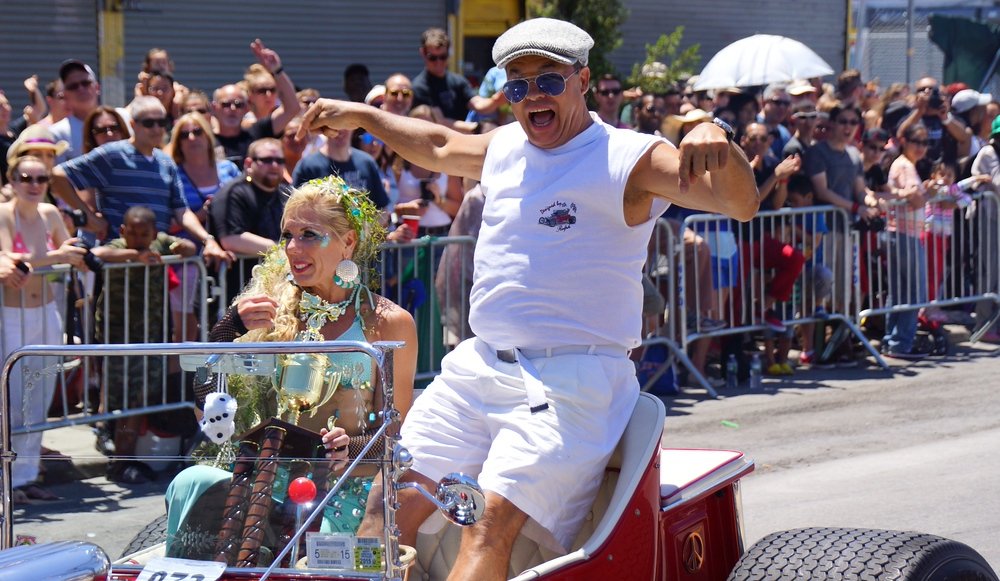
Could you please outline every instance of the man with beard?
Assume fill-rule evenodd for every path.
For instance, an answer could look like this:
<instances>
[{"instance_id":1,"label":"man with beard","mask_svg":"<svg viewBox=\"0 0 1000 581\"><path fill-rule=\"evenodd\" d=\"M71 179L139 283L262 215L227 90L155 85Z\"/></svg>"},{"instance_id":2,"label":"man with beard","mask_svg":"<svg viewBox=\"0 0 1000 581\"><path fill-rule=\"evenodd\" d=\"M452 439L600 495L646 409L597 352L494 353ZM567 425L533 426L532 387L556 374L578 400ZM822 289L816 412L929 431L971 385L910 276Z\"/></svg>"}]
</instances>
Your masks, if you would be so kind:
<instances>
[{"instance_id":1,"label":"man with beard","mask_svg":"<svg viewBox=\"0 0 1000 581\"><path fill-rule=\"evenodd\" d=\"M210 226L225 249L241 255L256 255L267 250L276 243L280 235L280 220L288 193L282 180L285 163L282 145L276 138L262 138L250 144L244 163L244 176L235 179L222 188L216 196L211 207Z\"/></svg>"},{"instance_id":2,"label":"man with beard","mask_svg":"<svg viewBox=\"0 0 1000 581\"><path fill-rule=\"evenodd\" d=\"M244 174L225 185L215 196L210 208L209 228L218 237L224 249L239 255L256 256L273 246L279 239L284 205L289 193L283 178L285 160L281 142L273 138L263 138L250 143L244 163ZM227 303L238 293L250 276L250 270L255 262L241 261L240 268L229 269L227 276Z\"/></svg>"}]
</instances>

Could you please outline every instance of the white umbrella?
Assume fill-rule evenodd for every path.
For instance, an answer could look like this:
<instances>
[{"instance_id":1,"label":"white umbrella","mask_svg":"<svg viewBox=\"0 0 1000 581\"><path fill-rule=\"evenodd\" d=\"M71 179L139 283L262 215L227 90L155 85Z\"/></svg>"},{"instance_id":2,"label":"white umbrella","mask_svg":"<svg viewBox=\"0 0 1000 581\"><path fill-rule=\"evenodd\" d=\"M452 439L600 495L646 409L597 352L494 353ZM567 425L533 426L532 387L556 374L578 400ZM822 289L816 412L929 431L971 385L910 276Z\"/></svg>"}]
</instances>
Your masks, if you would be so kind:
<instances>
[{"instance_id":1,"label":"white umbrella","mask_svg":"<svg viewBox=\"0 0 1000 581\"><path fill-rule=\"evenodd\" d=\"M701 72L693 89L698 90L753 86L822 76L834 73L833 69L816 53L801 42L783 36L758 34L734 42L716 53Z\"/></svg>"}]
</instances>

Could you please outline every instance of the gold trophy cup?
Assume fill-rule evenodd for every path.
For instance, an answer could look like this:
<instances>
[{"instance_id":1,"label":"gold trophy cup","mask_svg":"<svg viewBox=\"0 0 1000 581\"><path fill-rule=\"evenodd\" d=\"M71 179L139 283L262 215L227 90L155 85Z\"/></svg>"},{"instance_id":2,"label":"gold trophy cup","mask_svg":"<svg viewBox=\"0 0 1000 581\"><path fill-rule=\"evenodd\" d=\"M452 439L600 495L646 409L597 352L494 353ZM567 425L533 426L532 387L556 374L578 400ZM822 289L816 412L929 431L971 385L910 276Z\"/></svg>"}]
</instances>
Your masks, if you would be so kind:
<instances>
[{"instance_id":1,"label":"gold trophy cup","mask_svg":"<svg viewBox=\"0 0 1000 581\"><path fill-rule=\"evenodd\" d=\"M287 414L287 422L297 425L302 411L315 410L327 403L335 392L340 382L338 372L332 372L329 360L324 354L292 354L279 356L276 372L276 382L278 390L279 415Z\"/></svg>"}]
</instances>

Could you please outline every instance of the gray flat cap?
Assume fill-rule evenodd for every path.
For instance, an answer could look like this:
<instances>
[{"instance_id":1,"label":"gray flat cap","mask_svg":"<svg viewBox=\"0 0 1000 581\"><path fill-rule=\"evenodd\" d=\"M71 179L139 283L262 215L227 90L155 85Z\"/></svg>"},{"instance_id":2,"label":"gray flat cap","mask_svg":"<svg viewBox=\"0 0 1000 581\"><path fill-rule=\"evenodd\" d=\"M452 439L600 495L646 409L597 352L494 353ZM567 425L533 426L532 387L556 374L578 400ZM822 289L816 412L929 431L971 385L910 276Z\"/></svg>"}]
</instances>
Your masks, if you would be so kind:
<instances>
[{"instance_id":1,"label":"gray flat cap","mask_svg":"<svg viewBox=\"0 0 1000 581\"><path fill-rule=\"evenodd\" d=\"M536 18L519 23L502 34L495 42L492 53L493 59L498 67L503 68L513 60L526 55L542 56L563 64L569 65L578 63L583 66L587 66L589 50L595 43L588 33L570 22L547 18Z\"/></svg>"}]
</instances>

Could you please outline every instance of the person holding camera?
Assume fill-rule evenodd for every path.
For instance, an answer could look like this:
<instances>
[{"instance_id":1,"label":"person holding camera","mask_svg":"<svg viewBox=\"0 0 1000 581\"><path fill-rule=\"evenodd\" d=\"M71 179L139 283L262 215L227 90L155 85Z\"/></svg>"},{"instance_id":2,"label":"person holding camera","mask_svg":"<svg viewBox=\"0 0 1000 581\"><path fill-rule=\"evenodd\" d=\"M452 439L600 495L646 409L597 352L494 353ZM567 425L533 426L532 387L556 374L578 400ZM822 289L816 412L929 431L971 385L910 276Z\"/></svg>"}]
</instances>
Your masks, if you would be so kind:
<instances>
[{"instance_id":1,"label":"person holding camera","mask_svg":"<svg viewBox=\"0 0 1000 581\"><path fill-rule=\"evenodd\" d=\"M960 157L968 154L972 136L966 131L966 125L956 116L950 112L948 100L943 97L937 80L931 77L924 77L916 82L911 113L901 121L896 129L896 138L902 138L912 125L920 124L926 129L928 143L926 154L917 165L918 173L923 180L929 179L932 165L943 158L953 162Z\"/></svg>"},{"instance_id":2,"label":"person holding camera","mask_svg":"<svg viewBox=\"0 0 1000 581\"><path fill-rule=\"evenodd\" d=\"M13 157L6 175L13 187L14 197L11 201L0 204L0 250L24 276L34 268L58 264L68 264L83 269L85 250L75 246L77 238L71 238L56 207L43 201L50 177L48 168L42 159L32 156ZM7 284L2 293L3 304L0 308L0 328L3 336L0 345L0 361L25 344L63 344L63 323L55 293L43 276L16 277L20 282L19 288ZM10 403L17 413L11 413L15 428L44 421L55 390L55 375L37 373L52 362L48 358L28 357L17 364L10 378ZM38 485L42 432L12 436L12 447L19 457L12 470L15 503L23 503L33 500L57 500L56 495Z\"/></svg>"}]
</instances>

